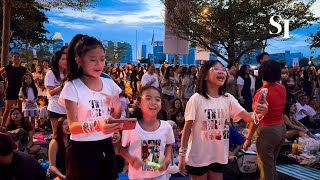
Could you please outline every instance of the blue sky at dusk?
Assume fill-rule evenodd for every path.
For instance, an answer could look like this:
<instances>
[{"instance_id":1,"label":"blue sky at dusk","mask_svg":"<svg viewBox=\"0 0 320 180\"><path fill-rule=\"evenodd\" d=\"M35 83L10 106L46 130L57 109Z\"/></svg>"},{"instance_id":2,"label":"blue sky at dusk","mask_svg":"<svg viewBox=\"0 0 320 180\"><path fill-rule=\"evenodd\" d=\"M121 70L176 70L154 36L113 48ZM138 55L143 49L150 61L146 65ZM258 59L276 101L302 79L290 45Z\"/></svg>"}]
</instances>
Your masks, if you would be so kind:
<instances>
[{"instance_id":1,"label":"blue sky at dusk","mask_svg":"<svg viewBox=\"0 0 320 180\"><path fill-rule=\"evenodd\" d=\"M154 31L155 37L155 41L163 41L164 33L164 23L164 6L160 0L101 0L95 3L96 7L83 10L82 12L72 10L67 8L63 10L53 9L46 13L49 19L49 23L46 25L51 37L55 32L59 32L63 35L64 42L69 42L73 36L79 33L91 35L96 37L101 40L123 41L131 44L133 52L133 60L136 60L136 30L137 32L137 36L138 44L143 43L147 45L147 53L152 53L151 41L153 32ZM308 33L316 32L320 24L314 24L308 29L300 29L290 32L291 39L286 41L280 40L269 40L267 43L271 45L265 49L270 53L279 53L289 49L292 52L302 52L306 56L312 55L307 42L305 42ZM320 18L320 0L317 0L312 8L314 13ZM313 55L320 55L320 48Z\"/></svg>"}]
</instances>

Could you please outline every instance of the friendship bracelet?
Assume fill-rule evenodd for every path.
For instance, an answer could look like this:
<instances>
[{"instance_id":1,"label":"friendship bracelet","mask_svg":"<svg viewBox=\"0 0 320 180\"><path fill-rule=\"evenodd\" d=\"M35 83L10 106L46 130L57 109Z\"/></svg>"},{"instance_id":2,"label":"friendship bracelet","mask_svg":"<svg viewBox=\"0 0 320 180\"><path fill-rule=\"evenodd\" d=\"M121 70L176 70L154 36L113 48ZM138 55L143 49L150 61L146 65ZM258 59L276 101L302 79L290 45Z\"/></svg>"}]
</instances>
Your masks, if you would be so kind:
<instances>
[{"instance_id":1,"label":"friendship bracelet","mask_svg":"<svg viewBox=\"0 0 320 180\"><path fill-rule=\"evenodd\" d=\"M260 119L258 116L256 112L254 110L253 114L254 118L254 122L257 126L264 117L263 115Z\"/></svg>"},{"instance_id":2,"label":"friendship bracelet","mask_svg":"<svg viewBox=\"0 0 320 180\"><path fill-rule=\"evenodd\" d=\"M99 127L98 126L97 121L86 121L82 123L82 129L84 133L91 134L91 133L99 131Z\"/></svg>"}]
</instances>

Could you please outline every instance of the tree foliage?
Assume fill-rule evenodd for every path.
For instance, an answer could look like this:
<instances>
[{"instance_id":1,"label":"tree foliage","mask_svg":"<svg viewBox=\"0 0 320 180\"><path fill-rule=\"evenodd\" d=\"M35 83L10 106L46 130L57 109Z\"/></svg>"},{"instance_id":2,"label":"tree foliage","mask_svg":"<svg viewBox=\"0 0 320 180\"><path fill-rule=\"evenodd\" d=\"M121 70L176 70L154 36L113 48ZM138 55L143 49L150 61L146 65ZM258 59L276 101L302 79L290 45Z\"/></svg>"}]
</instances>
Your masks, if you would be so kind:
<instances>
[{"instance_id":1,"label":"tree foliage","mask_svg":"<svg viewBox=\"0 0 320 180\"><path fill-rule=\"evenodd\" d=\"M295 0L218 0L187 0L189 1L177 0L173 1L167 0L165 3L168 15L166 13L166 24L180 37L186 39L200 47L207 49L211 51L224 60L229 63L239 63L241 57L245 54L255 49L263 48L267 45L263 41L273 38L280 38L284 33L274 34L270 34L269 31L273 32L277 32L276 28L270 24L270 16L279 15L284 19L290 19L290 31L298 28L310 26L310 22L317 20L311 12L310 7L314 2L314 0L308 2ZM218 48L213 48L211 44L217 44ZM283 25L279 18L275 20Z\"/></svg>"},{"instance_id":2,"label":"tree foliage","mask_svg":"<svg viewBox=\"0 0 320 180\"><path fill-rule=\"evenodd\" d=\"M127 49L126 46L108 46L108 45L107 41L103 41L103 45L105 49L106 53L106 61L112 63L120 63L120 61L124 56Z\"/></svg>"},{"instance_id":3,"label":"tree foliage","mask_svg":"<svg viewBox=\"0 0 320 180\"><path fill-rule=\"evenodd\" d=\"M320 28L318 28L318 32L314 34L309 34L309 36L307 40L310 44L310 47L311 49L320 48Z\"/></svg>"},{"instance_id":4,"label":"tree foliage","mask_svg":"<svg viewBox=\"0 0 320 180\"><path fill-rule=\"evenodd\" d=\"M50 8L54 7L57 8L62 9L66 7L68 7L72 8L76 10L82 10L87 7L94 7L96 6L92 3L99 1L97 0L37 0L37 2L41 4L44 7Z\"/></svg>"},{"instance_id":5,"label":"tree foliage","mask_svg":"<svg viewBox=\"0 0 320 180\"><path fill-rule=\"evenodd\" d=\"M43 43L47 41L46 34L49 32L45 29L44 25L49 22L44 12L44 11L48 10L41 6L33 0L15 0L12 6L11 13L11 36L10 40L12 48L25 48L28 46L33 46L37 44ZM0 3L0 8L1 12L0 17L0 22L2 25L3 17L3 7ZM0 30L2 34L2 29L0 29Z\"/></svg>"}]
</instances>

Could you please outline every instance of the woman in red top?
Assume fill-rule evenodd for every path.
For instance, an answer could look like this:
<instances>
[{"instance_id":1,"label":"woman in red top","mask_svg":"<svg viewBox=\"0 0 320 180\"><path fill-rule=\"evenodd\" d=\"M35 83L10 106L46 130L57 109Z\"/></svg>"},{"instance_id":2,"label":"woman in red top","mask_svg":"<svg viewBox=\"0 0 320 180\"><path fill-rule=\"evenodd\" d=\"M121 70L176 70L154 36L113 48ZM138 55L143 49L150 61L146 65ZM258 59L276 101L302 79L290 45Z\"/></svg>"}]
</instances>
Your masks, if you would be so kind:
<instances>
[{"instance_id":1,"label":"woman in red top","mask_svg":"<svg viewBox=\"0 0 320 180\"><path fill-rule=\"evenodd\" d=\"M283 115L286 99L286 90L284 86L276 82L280 81L281 73L281 68L279 63L275 61L267 61L263 62L259 70L259 75L262 79L263 87L258 90L254 98L253 105L253 109L258 100L259 95L262 88L268 88L268 93L265 99L268 103L268 113L264 116L259 124L251 123L249 131L248 136L244 144L245 149L249 147L251 142L252 135L255 133L258 164L260 171L260 180L277 180L276 161L279 152L282 145L285 140L286 134L286 129L285 124L283 119Z\"/></svg>"}]
</instances>

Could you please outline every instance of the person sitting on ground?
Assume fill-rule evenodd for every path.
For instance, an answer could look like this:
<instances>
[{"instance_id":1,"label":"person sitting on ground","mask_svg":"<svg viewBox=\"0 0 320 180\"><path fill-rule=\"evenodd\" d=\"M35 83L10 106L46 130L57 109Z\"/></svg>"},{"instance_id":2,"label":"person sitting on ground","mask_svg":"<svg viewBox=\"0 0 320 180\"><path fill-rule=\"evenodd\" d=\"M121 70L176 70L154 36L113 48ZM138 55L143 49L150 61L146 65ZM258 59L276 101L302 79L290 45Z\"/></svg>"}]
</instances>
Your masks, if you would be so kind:
<instances>
[{"instance_id":1,"label":"person sitting on ground","mask_svg":"<svg viewBox=\"0 0 320 180\"><path fill-rule=\"evenodd\" d=\"M298 138L298 137L302 137L306 135L306 134L312 138L316 138L310 131L307 127L306 127L300 122L296 119L296 115L295 115L297 110L296 105L291 103L287 103L285 107L284 112L283 118L285 122L287 131L286 134L286 139L292 141Z\"/></svg>"},{"instance_id":2,"label":"person sitting on ground","mask_svg":"<svg viewBox=\"0 0 320 180\"><path fill-rule=\"evenodd\" d=\"M182 111L184 112L183 106L182 105L182 101L178 98L177 98L172 102L171 107L168 112L168 118L169 120L173 120L173 115L175 115L178 111Z\"/></svg>"},{"instance_id":3,"label":"person sitting on ground","mask_svg":"<svg viewBox=\"0 0 320 180\"><path fill-rule=\"evenodd\" d=\"M117 131L118 132L114 132L112 137L112 141L114 148L117 161L117 172L123 174L127 174L128 172L128 162L124 160L124 158L120 155L119 150L121 143L121 132Z\"/></svg>"},{"instance_id":4,"label":"person sitting on ground","mask_svg":"<svg viewBox=\"0 0 320 180\"><path fill-rule=\"evenodd\" d=\"M29 155L16 150L13 150L17 148L14 142L10 136L4 133L0 133L0 168L1 180L13 180L11 179L20 180L45 180L46 178L45 172L37 161Z\"/></svg>"},{"instance_id":5,"label":"person sitting on ground","mask_svg":"<svg viewBox=\"0 0 320 180\"><path fill-rule=\"evenodd\" d=\"M61 179L66 179L66 175L65 177L66 172L65 165L66 153L66 149L70 139L70 132L68 124L68 121L66 117L60 117L58 121L57 128L57 132L55 136L51 141L50 141L48 154L49 158L49 171L52 172L54 177L58 177Z\"/></svg>"},{"instance_id":6,"label":"person sitting on ground","mask_svg":"<svg viewBox=\"0 0 320 180\"><path fill-rule=\"evenodd\" d=\"M308 97L305 95L301 95L297 97L298 101L296 104L296 108L297 108L296 112L296 116L297 120L301 122L305 127L310 128L318 129L320 128L319 124L317 124L314 120L314 116L317 115L309 111L309 107L311 107L307 105L308 101Z\"/></svg>"},{"instance_id":7,"label":"person sitting on ground","mask_svg":"<svg viewBox=\"0 0 320 180\"><path fill-rule=\"evenodd\" d=\"M32 127L30 123L31 122L26 121L21 110L17 108L13 108L9 113L9 123L7 127L7 131L13 131L21 128L22 129L28 133L27 136L22 136L20 139L18 148L20 151L25 152L30 154L34 154L40 151L41 147L38 145L33 144L34 129Z\"/></svg>"}]
</instances>

